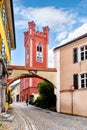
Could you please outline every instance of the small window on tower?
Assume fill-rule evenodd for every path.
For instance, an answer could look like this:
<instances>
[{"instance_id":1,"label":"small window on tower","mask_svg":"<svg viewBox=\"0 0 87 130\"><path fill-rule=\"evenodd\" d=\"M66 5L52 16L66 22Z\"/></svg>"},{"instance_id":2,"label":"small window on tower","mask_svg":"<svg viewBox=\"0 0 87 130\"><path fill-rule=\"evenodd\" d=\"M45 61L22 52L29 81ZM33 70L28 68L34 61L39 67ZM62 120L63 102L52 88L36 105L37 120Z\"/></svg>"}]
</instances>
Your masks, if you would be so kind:
<instances>
[{"instance_id":1,"label":"small window on tower","mask_svg":"<svg viewBox=\"0 0 87 130\"><path fill-rule=\"evenodd\" d=\"M42 62L42 44L40 42L37 46L37 57L36 57L38 62Z\"/></svg>"}]
</instances>

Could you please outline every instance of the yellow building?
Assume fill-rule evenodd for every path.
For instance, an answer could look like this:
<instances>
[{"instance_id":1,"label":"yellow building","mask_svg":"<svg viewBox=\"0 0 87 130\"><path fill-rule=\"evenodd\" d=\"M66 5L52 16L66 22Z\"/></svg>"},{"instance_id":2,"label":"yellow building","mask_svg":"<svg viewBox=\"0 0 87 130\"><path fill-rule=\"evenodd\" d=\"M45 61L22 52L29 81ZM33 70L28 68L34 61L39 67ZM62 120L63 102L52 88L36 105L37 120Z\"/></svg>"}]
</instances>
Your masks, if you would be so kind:
<instances>
[{"instance_id":1,"label":"yellow building","mask_svg":"<svg viewBox=\"0 0 87 130\"><path fill-rule=\"evenodd\" d=\"M16 84L11 86L11 97L13 102L19 102L20 100L20 82Z\"/></svg>"},{"instance_id":2,"label":"yellow building","mask_svg":"<svg viewBox=\"0 0 87 130\"><path fill-rule=\"evenodd\" d=\"M8 69L7 69L9 64L11 64L11 50L16 48L15 37L14 22L13 12L13 8L12 4L13 6L12 0L0 0L0 113L4 111L5 111L5 106L5 102L7 102L6 104L8 104L9 100L9 90L6 84L7 83L7 79Z\"/></svg>"}]
</instances>

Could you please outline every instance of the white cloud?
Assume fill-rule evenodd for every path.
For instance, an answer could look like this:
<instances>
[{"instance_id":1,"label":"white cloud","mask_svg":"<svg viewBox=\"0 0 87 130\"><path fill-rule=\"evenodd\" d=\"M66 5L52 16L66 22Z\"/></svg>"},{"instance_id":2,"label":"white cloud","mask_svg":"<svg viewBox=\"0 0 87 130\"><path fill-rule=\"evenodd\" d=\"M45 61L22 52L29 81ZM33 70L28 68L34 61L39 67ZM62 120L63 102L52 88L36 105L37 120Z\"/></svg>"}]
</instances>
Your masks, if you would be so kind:
<instances>
[{"instance_id":1,"label":"white cloud","mask_svg":"<svg viewBox=\"0 0 87 130\"><path fill-rule=\"evenodd\" d=\"M72 40L86 33L87 33L87 24L86 23L84 24L75 30L70 33L69 34L67 38L65 39L60 43L61 45L67 43L67 42Z\"/></svg>"},{"instance_id":2,"label":"white cloud","mask_svg":"<svg viewBox=\"0 0 87 130\"><path fill-rule=\"evenodd\" d=\"M41 27L45 26L49 26L51 30L52 31L56 32L54 38L55 38L54 41L59 41L61 43L59 44L64 44L74 39L79 36L80 36L85 33L87 33L87 17L79 16L79 11L80 13L85 12L86 15L87 4L87 0L81 0L79 5L78 8L73 11L68 11L64 9L58 9L52 6L39 8L27 7L22 6L22 4L20 4L24 1L18 0L13 0L14 2L14 6L15 20L15 24L17 29L24 29L28 27L27 22L31 21L33 20L36 24L36 25ZM49 59L48 60L49 65L48 63L49 68L54 66L53 55L53 51L51 50L49 50L48 55ZM77 28L75 27L80 26ZM54 43L55 46L55 42ZM72 31L73 30L75 31Z\"/></svg>"},{"instance_id":3,"label":"white cloud","mask_svg":"<svg viewBox=\"0 0 87 130\"><path fill-rule=\"evenodd\" d=\"M56 41L60 41L64 39L64 37L65 39L68 33L69 32L65 31L57 35L55 42Z\"/></svg>"},{"instance_id":4,"label":"white cloud","mask_svg":"<svg viewBox=\"0 0 87 130\"><path fill-rule=\"evenodd\" d=\"M18 14L21 10L21 8L20 8L14 4L14 14L17 15L18 15Z\"/></svg>"},{"instance_id":5,"label":"white cloud","mask_svg":"<svg viewBox=\"0 0 87 130\"><path fill-rule=\"evenodd\" d=\"M19 23L19 24L16 24L17 27L21 28L20 24L21 23L21 25L24 25L24 26L21 27L24 28L22 27L26 28L25 27L24 21L25 21L26 24L26 21L33 21L31 20L35 21L35 23L39 26L47 26L47 24L50 28L51 29L58 32L63 30L67 28L68 26L68 29L74 24L76 23L75 18L76 17L74 13L73 15L73 12L69 11L67 11L64 9L57 9L54 7L49 7L35 8L29 7L27 8L26 6L26 8L22 6L16 7L18 6L14 6L15 14L17 19L17 15L19 15L22 19L20 20L19 18L16 23L20 22Z\"/></svg>"},{"instance_id":6,"label":"white cloud","mask_svg":"<svg viewBox=\"0 0 87 130\"><path fill-rule=\"evenodd\" d=\"M87 17L83 17L85 18L79 18L80 22L83 23L87 23Z\"/></svg>"},{"instance_id":7,"label":"white cloud","mask_svg":"<svg viewBox=\"0 0 87 130\"><path fill-rule=\"evenodd\" d=\"M26 23L25 20L18 20L15 22L15 26L19 28L20 29L21 28L22 29L27 28L28 24L27 26L28 21L26 19Z\"/></svg>"}]
</instances>

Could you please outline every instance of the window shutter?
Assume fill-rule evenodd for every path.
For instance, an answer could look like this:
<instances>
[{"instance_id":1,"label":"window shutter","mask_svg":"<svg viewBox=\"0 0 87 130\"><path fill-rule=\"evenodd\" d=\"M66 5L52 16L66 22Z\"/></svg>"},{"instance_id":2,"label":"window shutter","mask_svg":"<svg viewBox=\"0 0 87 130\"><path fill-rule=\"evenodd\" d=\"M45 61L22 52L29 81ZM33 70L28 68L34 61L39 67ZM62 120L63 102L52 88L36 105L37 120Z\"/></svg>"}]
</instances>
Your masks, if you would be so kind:
<instances>
[{"instance_id":1,"label":"window shutter","mask_svg":"<svg viewBox=\"0 0 87 130\"><path fill-rule=\"evenodd\" d=\"M78 74L74 74L73 77L73 84L76 90L77 88L78 90Z\"/></svg>"},{"instance_id":2,"label":"window shutter","mask_svg":"<svg viewBox=\"0 0 87 130\"><path fill-rule=\"evenodd\" d=\"M78 62L78 48L74 48L73 51L73 62L76 63Z\"/></svg>"}]
</instances>

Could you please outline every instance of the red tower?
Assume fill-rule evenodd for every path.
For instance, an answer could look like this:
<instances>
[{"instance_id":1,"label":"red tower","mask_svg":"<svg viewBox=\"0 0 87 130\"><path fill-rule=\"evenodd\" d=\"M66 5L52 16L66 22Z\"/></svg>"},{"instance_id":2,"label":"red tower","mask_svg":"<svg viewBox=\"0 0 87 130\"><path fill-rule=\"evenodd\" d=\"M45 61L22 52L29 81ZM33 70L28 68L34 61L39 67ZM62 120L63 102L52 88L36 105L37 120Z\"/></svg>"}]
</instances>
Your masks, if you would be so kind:
<instances>
[{"instance_id":1,"label":"red tower","mask_svg":"<svg viewBox=\"0 0 87 130\"><path fill-rule=\"evenodd\" d=\"M31 67L42 68L47 68L48 66L48 49L49 33L49 27L47 26L48 27L43 27L43 32L36 31L35 28L35 23L33 21L28 23L28 31L26 32L24 32L24 38L25 54L25 66ZM21 92L20 93L20 97L21 101L25 101L27 97L29 100L33 95L37 93L37 86L38 82L41 82L42 80L38 78L26 78L24 79L19 80L21 81L20 84L20 88Z\"/></svg>"}]
</instances>

